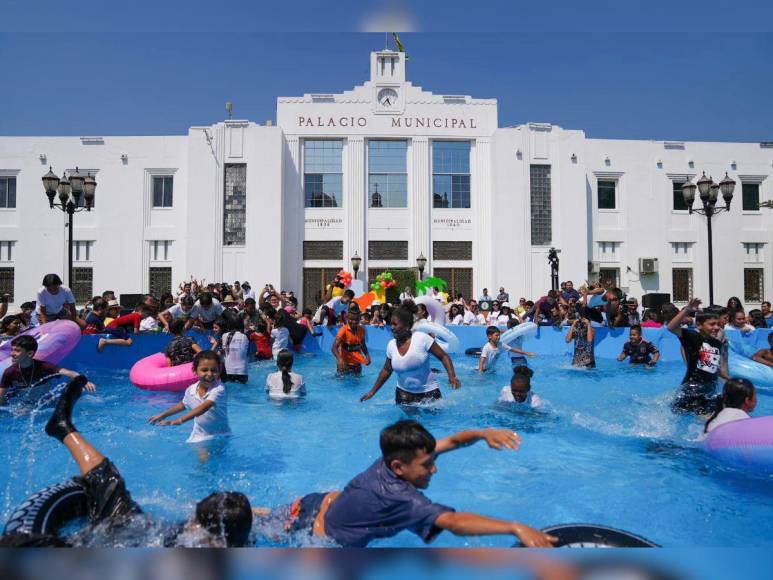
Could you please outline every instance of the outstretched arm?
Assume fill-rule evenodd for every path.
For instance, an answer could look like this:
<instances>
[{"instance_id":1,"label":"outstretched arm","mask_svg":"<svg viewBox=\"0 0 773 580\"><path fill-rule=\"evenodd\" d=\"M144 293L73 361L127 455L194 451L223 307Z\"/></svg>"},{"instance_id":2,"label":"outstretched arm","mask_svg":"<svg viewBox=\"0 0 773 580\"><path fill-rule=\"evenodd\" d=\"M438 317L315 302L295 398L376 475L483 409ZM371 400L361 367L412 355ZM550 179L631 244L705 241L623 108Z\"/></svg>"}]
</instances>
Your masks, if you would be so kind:
<instances>
[{"instance_id":1,"label":"outstretched arm","mask_svg":"<svg viewBox=\"0 0 773 580\"><path fill-rule=\"evenodd\" d=\"M72 379L82 374L65 368L60 368L58 373ZM90 381L85 384L85 390L92 392L96 392L96 386Z\"/></svg>"},{"instance_id":2,"label":"outstretched arm","mask_svg":"<svg viewBox=\"0 0 773 580\"><path fill-rule=\"evenodd\" d=\"M196 417L202 415L215 405L214 401L208 400L177 419L169 421L163 420L158 422L158 424L163 426L174 425L180 425L195 418Z\"/></svg>"},{"instance_id":3,"label":"outstretched arm","mask_svg":"<svg viewBox=\"0 0 773 580\"><path fill-rule=\"evenodd\" d=\"M538 547L545 548L552 547L558 538L544 533L520 523L492 518L472 513L458 512L444 512L435 521L435 525L461 536L488 535L513 535L519 538L522 544L527 547Z\"/></svg>"},{"instance_id":4,"label":"outstretched arm","mask_svg":"<svg viewBox=\"0 0 773 580\"><path fill-rule=\"evenodd\" d=\"M392 374L392 370L391 359L387 358L382 369L379 374L374 385L369 392L361 397L360 402L366 401L375 395Z\"/></svg>"},{"instance_id":5,"label":"outstretched arm","mask_svg":"<svg viewBox=\"0 0 773 580\"><path fill-rule=\"evenodd\" d=\"M457 389L461 387L461 381L456 376L453 364L447 353L441 348L437 342L434 342L429 351L437 358L438 358L443 365L448 375L448 379L449 383L453 388Z\"/></svg>"},{"instance_id":6,"label":"outstretched arm","mask_svg":"<svg viewBox=\"0 0 773 580\"><path fill-rule=\"evenodd\" d=\"M481 440L485 440L489 447L496 450L507 449L518 450L521 442L520 436L514 431L507 429L501 429L487 428L489 429L472 430L462 431L441 439L437 442L435 453L438 455L471 445Z\"/></svg>"},{"instance_id":7,"label":"outstretched arm","mask_svg":"<svg viewBox=\"0 0 773 580\"><path fill-rule=\"evenodd\" d=\"M761 349L752 356L752 360L761 364L771 367L773 367L773 362L765 357L765 355L768 351L768 349Z\"/></svg>"},{"instance_id":8,"label":"outstretched arm","mask_svg":"<svg viewBox=\"0 0 773 580\"><path fill-rule=\"evenodd\" d=\"M180 402L167 410L157 415L153 416L147 421L152 424L155 424L164 419L168 417L183 411L185 407L182 402Z\"/></svg>"},{"instance_id":9,"label":"outstretched arm","mask_svg":"<svg viewBox=\"0 0 773 580\"><path fill-rule=\"evenodd\" d=\"M669 331L678 337L681 337L682 333L681 325L685 318L693 314L700 307L701 301L699 298L693 298L686 307L685 307L668 323L667 328Z\"/></svg>"}]
</instances>

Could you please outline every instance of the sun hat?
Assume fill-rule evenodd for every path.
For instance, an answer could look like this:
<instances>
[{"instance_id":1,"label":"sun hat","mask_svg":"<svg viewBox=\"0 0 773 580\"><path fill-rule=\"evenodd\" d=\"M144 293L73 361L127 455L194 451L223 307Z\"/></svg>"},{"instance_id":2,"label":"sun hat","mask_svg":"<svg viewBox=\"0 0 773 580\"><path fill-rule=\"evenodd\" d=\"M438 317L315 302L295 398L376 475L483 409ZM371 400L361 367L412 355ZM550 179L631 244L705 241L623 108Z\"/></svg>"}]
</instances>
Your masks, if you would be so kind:
<instances>
[{"instance_id":1,"label":"sun hat","mask_svg":"<svg viewBox=\"0 0 773 580\"><path fill-rule=\"evenodd\" d=\"M109 300L107 303L107 308L119 307L121 306L118 300Z\"/></svg>"}]
</instances>

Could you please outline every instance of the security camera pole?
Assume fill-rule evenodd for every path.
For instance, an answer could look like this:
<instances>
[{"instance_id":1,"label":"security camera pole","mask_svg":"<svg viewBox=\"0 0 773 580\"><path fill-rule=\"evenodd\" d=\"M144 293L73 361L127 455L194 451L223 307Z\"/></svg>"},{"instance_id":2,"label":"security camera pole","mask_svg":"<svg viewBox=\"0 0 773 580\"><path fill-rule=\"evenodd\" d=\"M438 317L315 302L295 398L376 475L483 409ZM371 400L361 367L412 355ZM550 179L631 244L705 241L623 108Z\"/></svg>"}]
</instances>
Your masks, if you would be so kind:
<instances>
[{"instance_id":1,"label":"security camera pole","mask_svg":"<svg viewBox=\"0 0 773 580\"><path fill-rule=\"evenodd\" d=\"M552 290L559 290L559 262L558 253L561 251L551 247L548 253L547 258L550 264L551 270L551 286Z\"/></svg>"}]
</instances>

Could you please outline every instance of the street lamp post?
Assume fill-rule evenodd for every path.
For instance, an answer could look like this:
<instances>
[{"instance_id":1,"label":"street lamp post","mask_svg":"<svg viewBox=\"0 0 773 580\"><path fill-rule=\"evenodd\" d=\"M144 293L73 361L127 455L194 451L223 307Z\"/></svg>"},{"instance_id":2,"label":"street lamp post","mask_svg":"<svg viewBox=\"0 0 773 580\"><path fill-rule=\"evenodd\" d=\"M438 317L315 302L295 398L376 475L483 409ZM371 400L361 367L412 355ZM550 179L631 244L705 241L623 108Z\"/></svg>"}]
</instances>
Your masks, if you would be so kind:
<instances>
[{"instance_id":1,"label":"street lamp post","mask_svg":"<svg viewBox=\"0 0 773 580\"><path fill-rule=\"evenodd\" d=\"M72 268L73 258L73 220L74 214L85 210L90 212L93 204L97 183L89 173L85 178L79 174L77 167L68 179L64 172L61 180L50 168L48 173L42 177L44 188L51 209L56 207L68 215L68 272L67 281L71 288L73 284ZM78 207L82 195L86 207ZM54 202L54 198L58 195L59 203Z\"/></svg>"},{"instance_id":2,"label":"street lamp post","mask_svg":"<svg viewBox=\"0 0 773 580\"><path fill-rule=\"evenodd\" d=\"M551 247L548 252L547 258L549 262L551 270L551 286L552 290L559 290L559 261L558 254L561 251Z\"/></svg>"},{"instance_id":3,"label":"street lamp post","mask_svg":"<svg viewBox=\"0 0 773 580\"><path fill-rule=\"evenodd\" d=\"M706 216L708 245L709 303L714 305L713 270L713 249L712 226L712 216L730 210L731 203L736 182L730 178L726 172L725 178L718 184L713 182L712 178L703 172L702 177L694 184L688 180L682 187L682 194L690 214L695 213ZM703 207L693 209L693 205L697 188ZM716 207L720 190L725 203L725 207Z\"/></svg>"},{"instance_id":4,"label":"street lamp post","mask_svg":"<svg viewBox=\"0 0 773 580\"><path fill-rule=\"evenodd\" d=\"M357 274L360 268L362 260L359 256L357 251L355 251L355 255L351 257L351 262L354 274L354 279L357 280Z\"/></svg>"},{"instance_id":5,"label":"street lamp post","mask_svg":"<svg viewBox=\"0 0 773 580\"><path fill-rule=\"evenodd\" d=\"M427 262L427 258L423 256L423 251L416 259L417 268L419 272L419 281L421 281L423 277L423 273Z\"/></svg>"}]
</instances>

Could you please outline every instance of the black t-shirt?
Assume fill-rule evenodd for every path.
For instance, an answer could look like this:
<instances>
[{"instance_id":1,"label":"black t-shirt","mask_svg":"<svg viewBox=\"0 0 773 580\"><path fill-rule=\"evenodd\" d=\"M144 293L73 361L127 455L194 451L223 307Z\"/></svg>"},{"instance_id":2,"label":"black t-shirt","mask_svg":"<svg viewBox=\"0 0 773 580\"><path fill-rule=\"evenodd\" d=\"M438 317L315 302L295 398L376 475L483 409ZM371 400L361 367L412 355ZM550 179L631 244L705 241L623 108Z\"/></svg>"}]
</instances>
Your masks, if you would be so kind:
<instances>
[{"instance_id":1,"label":"black t-shirt","mask_svg":"<svg viewBox=\"0 0 773 580\"><path fill-rule=\"evenodd\" d=\"M687 371L682 383L715 384L719 375L722 346L722 342L717 339L692 330L683 329L681 334L680 341L684 349L687 362Z\"/></svg>"},{"instance_id":2,"label":"black t-shirt","mask_svg":"<svg viewBox=\"0 0 773 580\"><path fill-rule=\"evenodd\" d=\"M15 362L5 370L0 381L0 388L14 390L27 388L42 378L58 373L61 370L59 366L43 361L34 359L31 366L23 369Z\"/></svg>"},{"instance_id":3,"label":"black t-shirt","mask_svg":"<svg viewBox=\"0 0 773 580\"><path fill-rule=\"evenodd\" d=\"M653 355L658 352L657 348L650 342L642 339L636 345L629 341L624 344L623 351L630 359L631 364L646 364L650 362Z\"/></svg>"}]
</instances>

